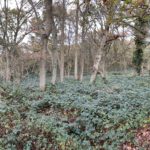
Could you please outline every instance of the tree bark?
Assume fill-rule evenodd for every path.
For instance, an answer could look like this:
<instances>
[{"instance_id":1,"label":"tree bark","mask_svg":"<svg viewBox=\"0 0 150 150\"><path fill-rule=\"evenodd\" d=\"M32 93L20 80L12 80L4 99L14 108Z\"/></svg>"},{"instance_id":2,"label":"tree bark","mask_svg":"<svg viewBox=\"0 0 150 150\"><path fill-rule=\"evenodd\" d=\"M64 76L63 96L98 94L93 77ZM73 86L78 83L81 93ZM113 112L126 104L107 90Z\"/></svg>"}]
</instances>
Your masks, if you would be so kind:
<instances>
[{"instance_id":1,"label":"tree bark","mask_svg":"<svg viewBox=\"0 0 150 150\"><path fill-rule=\"evenodd\" d=\"M52 20L52 52L51 50L52 56L52 78L51 83L54 85L56 83L57 75L57 31L54 20Z\"/></svg>"},{"instance_id":2,"label":"tree bark","mask_svg":"<svg viewBox=\"0 0 150 150\"><path fill-rule=\"evenodd\" d=\"M136 30L135 31L134 33L135 37L135 41L136 49L133 55L133 63L135 66L136 73L139 75L141 75L142 71L143 55L143 51L146 46L145 41L146 36L147 32L148 24L148 20L147 20L143 17L139 17L136 19L135 26L135 27L141 31L142 31L142 33Z\"/></svg>"},{"instance_id":3,"label":"tree bark","mask_svg":"<svg viewBox=\"0 0 150 150\"><path fill-rule=\"evenodd\" d=\"M5 49L6 57L6 78L5 76L6 81L10 81L11 77L10 64L9 53L7 49Z\"/></svg>"},{"instance_id":4,"label":"tree bark","mask_svg":"<svg viewBox=\"0 0 150 150\"><path fill-rule=\"evenodd\" d=\"M101 76L105 84L106 82L107 84L107 77L106 64L106 59L105 61L106 55L105 57L104 55L103 60L101 64L102 71L101 72Z\"/></svg>"},{"instance_id":5,"label":"tree bark","mask_svg":"<svg viewBox=\"0 0 150 150\"><path fill-rule=\"evenodd\" d=\"M65 35L64 31L65 27L65 0L63 0L63 10L62 14L63 12L62 16L62 20L61 23L62 21L61 26L61 57L60 60L61 58L60 72L60 81L63 82L64 80L64 45Z\"/></svg>"},{"instance_id":6,"label":"tree bark","mask_svg":"<svg viewBox=\"0 0 150 150\"><path fill-rule=\"evenodd\" d=\"M51 82L54 86L55 85L57 77L57 51L56 50L52 50L52 78Z\"/></svg>"},{"instance_id":7,"label":"tree bark","mask_svg":"<svg viewBox=\"0 0 150 150\"><path fill-rule=\"evenodd\" d=\"M41 53L40 68L40 80L39 84L41 91L45 91L46 81L46 57L47 47L48 41L47 37L42 37L42 48Z\"/></svg>"},{"instance_id":8,"label":"tree bark","mask_svg":"<svg viewBox=\"0 0 150 150\"><path fill-rule=\"evenodd\" d=\"M83 54L81 59L80 62L80 81L83 81L84 69L84 54Z\"/></svg>"},{"instance_id":9,"label":"tree bark","mask_svg":"<svg viewBox=\"0 0 150 150\"><path fill-rule=\"evenodd\" d=\"M8 22L8 0L4 0L4 6L5 20L4 32L3 39L4 43L3 44L3 48L5 52L6 56L5 54L6 64L6 78L5 76L6 81L10 81L11 76L10 72L11 74L10 67L10 61L9 57L10 59L9 54L7 40L7 36Z\"/></svg>"},{"instance_id":10,"label":"tree bark","mask_svg":"<svg viewBox=\"0 0 150 150\"><path fill-rule=\"evenodd\" d=\"M88 19L89 9L90 5L90 1L85 1L85 9L82 13L81 16L82 14L82 44L81 48L80 63L80 74L79 78L81 82L83 79L84 72L84 68L85 54L85 47L86 43L85 38L87 29L87 25L89 20Z\"/></svg>"},{"instance_id":11,"label":"tree bark","mask_svg":"<svg viewBox=\"0 0 150 150\"><path fill-rule=\"evenodd\" d=\"M85 24L86 26L85 21L85 15L83 18L82 34L82 43L80 53L81 53L80 56L80 74L79 78L81 82L83 80L84 68L84 63L85 59L84 61L85 57L84 59L85 55L84 57L85 53Z\"/></svg>"},{"instance_id":12,"label":"tree bark","mask_svg":"<svg viewBox=\"0 0 150 150\"><path fill-rule=\"evenodd\" d=\"M60 69L60 81L63 82L64 80L64 49L62 47L61 52L61 56L60 60L61 58Z\"/></svg>"},{"instance_id":13,"label":"tree bark","mask_svg":"<svg viewBox=\"0 0 150 150\"><path fill-rule=\"evenodd\" d=\"M45 23L44 30L41 34L42 47L41 52L40 70L40 84L39 82L40 90L43 91L44 91L46 87L46 55L48 43L48 38L52 30L52 22L53 18L52 11L52 0L44 0L45 10L44 14L45 18Z\"/></svg>"},{"instance_id":14,"label":"tree bark","mask_svg":"<svg viewBox=\"0 0 150 150\"><path fill-rule=\"evenodd\" d=\"M91 76L90 83L93 84L95 82L98 70L99 70L99 65L102 58L102 54L104 47L106 43L106 35L104 35L102 39L100 47L98 52L95 58L95 60L93 68L93 72Z\"/></svg>"},{"instance_id":15,"label":"tree bark","mask_svg":"<svg viewBox=\"0 0 150 150\"><path fill-rule=\"evenodd\" d=\"M77 47L78 43L78 29L79 15L79 0L77 0L76 3L76 24L75 37L75 56L74 69L74 76L77 81L78 78L78 45Z\"/></svg>"}]
</instances>

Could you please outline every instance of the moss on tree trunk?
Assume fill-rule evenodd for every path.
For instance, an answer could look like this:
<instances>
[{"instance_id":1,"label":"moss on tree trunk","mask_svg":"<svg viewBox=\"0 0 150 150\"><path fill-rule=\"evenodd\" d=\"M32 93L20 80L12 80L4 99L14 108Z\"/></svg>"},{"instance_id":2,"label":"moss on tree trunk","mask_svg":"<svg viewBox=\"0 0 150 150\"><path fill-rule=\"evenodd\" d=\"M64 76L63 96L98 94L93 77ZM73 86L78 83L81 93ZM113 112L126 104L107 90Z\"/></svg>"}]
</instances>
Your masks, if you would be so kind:
<instances>
[{"instance_id":1,"label":"moss on tree trunk","mask_svg":"<svg viewBox=\"0 0 150 150\"><path fill-rule=\"evenodd\" d=\"M144 18L141 17L137 18L137 19L135 23L135 28L136 30L134 31L135 39L136 50L135 51L133 54L133 64L135 65L135 69L138 75L142 74L141 73L143 60L143 51L146 46L146 44L145 40L147 32L148 20Z\"/></svg>"}]
</instances>

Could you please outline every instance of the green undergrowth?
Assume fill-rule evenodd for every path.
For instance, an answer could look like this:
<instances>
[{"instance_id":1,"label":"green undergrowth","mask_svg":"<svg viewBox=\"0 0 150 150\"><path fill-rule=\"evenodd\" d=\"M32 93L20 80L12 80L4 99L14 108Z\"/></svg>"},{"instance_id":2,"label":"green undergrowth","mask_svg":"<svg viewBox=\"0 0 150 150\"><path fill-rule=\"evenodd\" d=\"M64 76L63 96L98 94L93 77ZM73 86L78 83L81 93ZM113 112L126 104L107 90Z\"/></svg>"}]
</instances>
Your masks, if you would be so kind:
<instances>
[{"instance_id":1,"label":"green undergrowth","mask_svg":"<svg viewBox=\"0 0 150 150\"><path fill-rule=\"evenodd\" d=\"M120 75L112 75L108 77L107 85L99 78L94 85L90 85L88 76L82 83L73 79L68 79L63 83L59 83L54 86L50 84L47 84L46 92L39 92L36 79L25 81L19 86L3 83L0 84L0 150L119 150L124 142L131 141L135 146L137 141L134 141L134 134L137 128L141 127L144 124L148 124L150 115L150 77L127 77Z\"/></svg>"}]
</instances>

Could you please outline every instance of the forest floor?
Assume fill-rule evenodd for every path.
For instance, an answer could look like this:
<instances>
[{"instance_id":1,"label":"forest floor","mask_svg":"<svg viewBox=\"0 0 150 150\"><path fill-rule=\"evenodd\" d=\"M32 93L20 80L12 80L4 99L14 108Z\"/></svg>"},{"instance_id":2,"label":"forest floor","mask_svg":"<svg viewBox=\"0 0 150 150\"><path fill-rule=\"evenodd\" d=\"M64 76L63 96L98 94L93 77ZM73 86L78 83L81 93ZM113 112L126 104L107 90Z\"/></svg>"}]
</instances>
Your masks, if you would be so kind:
<instances>
[{"instance_id":1,"label":"forest floor","mask_svg":"<svg viewBox=\"0 0 150 150\"><path fill-rule=\"evenodd\" d=\"M64 83L57 83L55 86L48 84L45 92L40 92L38 88L38 81L35 77L24 80L20 86L11 85L11 83L7 84L1 81L0 86L0 150L143 150L150 150L150 77L146 76L142 77L132 77L128 75L125 76L121 75L109 75L107 84L103 83L100 77L99 77L94 85L89 85L89 77L86 77L82 83L73 79L66 79Z\"/></svg>"}]
</instances>

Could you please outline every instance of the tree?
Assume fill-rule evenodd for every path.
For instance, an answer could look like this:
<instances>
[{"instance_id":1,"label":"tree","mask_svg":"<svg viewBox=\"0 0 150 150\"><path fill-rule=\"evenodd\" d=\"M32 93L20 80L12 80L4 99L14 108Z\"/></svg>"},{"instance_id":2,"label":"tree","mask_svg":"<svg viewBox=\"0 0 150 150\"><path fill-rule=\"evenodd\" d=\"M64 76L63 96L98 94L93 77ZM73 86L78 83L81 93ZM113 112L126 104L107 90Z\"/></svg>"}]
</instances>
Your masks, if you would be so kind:
<instances>
[{"instance_id":1,"label":"tree","mask_svg":"<svg viewBox=\"0 0 150 150\"><path fill-rule=\"evenodd\" d=\"M38 33L41 39L42 47L41 52L40 69L40 76L39 74L40 82L39 84L41 91L44 91L46 87L46 53L48 49L48 41L51 31L52 33L53 27L53 19L52 6L52 2L54 1L50 0L44 0L44 6L43 15L43 19L40 25L36 27L38 29ZM34 11L36 17L37 23L37 25L40 19L37 12L36 8L32 0L28 0L28 1L32 7L32 8Z\"/></svg>"},{"instance_id":2,"label":"tree","mask_svg":"<svg viewBox=\"0 0 150 150\"><path fill-rule=\"evenodd\" d=\"M81 22L80 20L82 30L81 28L81 30L82 34L81 32L81 43L80 58L80 69L79 80L82 81L83 79L84 71L85 55L85 51L86 39L85 41L87 29L89 18L88 17L90 14L90 0L88 1L84 1L83 6L84 7L80 9L81 17Z\"/></svg>"},{"instance_id":3,"label":"tree","mask_svg":"<svg viewBox=\"0 0 150 150\"><path fill-rule=\"evenodd\" d=\"M133 1L125 1L123 7L124 7L124 11L121 12L121 13L126 15L122 20L123 23L128 26L132 29L134 33L134 37L135 41L136 49L133 54L133 63L135 67L136 72L139 76L141 73L141 72L143 61L143 51L147 44L146 39L148 31L149 26L148 23L150 19L149 16L149 2L145 0L137 0ZM132 26L131 24L132 22ZM128 22L130 23L127 23Z\"/></svg>"},{"instance_id":4,"label":"tree","mask_svg":"<svg viewBox=\"0 0 150 150\"><path fill-rule=\"evenodd\" d=\"M101 37L99 43L100 43L97 53L95 57L95 59L93 67L93 72L91 76L90 83L93 84L95 82L97 74L100 68L100 62L103 69L104 70L105 64L105 58L110 46L112 41L118 38L118 35L115 36L112 31L114 31L110 29L113 28L115 24L114 23L115 21L114 17L116 17L112 14L114 14L116 10L116 6L118 5L118 2L114 1L104 1L99 4L100 9L100 13L99 11L95 11L98 13L100 19ZM103 75L104 80L105 79L105 75ZM103 61L102 63L102 59L103 57ZM104 13L101 13L102 12Z\"/></svg>"},{"instance_id":5,"label":"tree","mask_svg":"<svg viewBox=\"0 0 150 150\"><path fill-rule=\"evenodd\" d=\"M143 60L143 52L144 54L143 50L145 49L146 45L147 45L145 40L147 35L148 25L149 27L147 18L144 18L147 16L141 16L143 17L138 16L135 23L135 27L141 31L142 32L140 32L136 30L134 32L135 37L135 41L136 49L133 55L133 63L135 66L136 71L139 76L141 73L142 66Z\"/></svg>"},{"instance_id":6,"label":"tree","mask_svg":"<svg viewBox=\"0 0 150 150\"><path fill-rule=\"evenodd\" d=\"M15 69L20 66L15 66L16 63L12 63L15 61L18 61L17 57L19 54L19 50L18 48L20 44L29 33L31 33L31 29L30 31L29 26L30 25L28 21L31 17L32 15L32 11L29 7L29 9L25 9L26 5L27 7L26 1L22 0L19 1L19 4L17 1L15 2L16 6L16 8L11 8L11 7L8 2L8 0L4 0L4 3L0 4L3 6L1 10L0 26L0 30L1 34L0 34L2 41L3 48L3 52L2 53L6 56L4 57L6 64L6 80L9 81L12 75L14 79L15 77L20 78L19 72Z\"/></svg>"}]
</instances>

